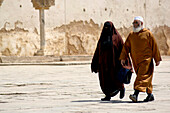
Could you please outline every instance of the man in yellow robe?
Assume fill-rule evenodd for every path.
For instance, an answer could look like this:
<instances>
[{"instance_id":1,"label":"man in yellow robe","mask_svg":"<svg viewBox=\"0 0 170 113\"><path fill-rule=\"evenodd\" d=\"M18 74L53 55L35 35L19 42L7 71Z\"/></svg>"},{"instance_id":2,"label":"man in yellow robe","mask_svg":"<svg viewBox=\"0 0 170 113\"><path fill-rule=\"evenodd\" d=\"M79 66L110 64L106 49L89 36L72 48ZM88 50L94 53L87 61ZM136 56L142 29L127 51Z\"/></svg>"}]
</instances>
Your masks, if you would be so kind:
<instances>
[{"instance_id":1,"label":"man in yellow robe","mask_svg":"<svg viewBox=\"0 0 170 113\"><path fill-rule=\"evenodd\" d=\"M124 67L125 61L125 60L128 56L129 52L133 63L134 69L136 73L137 76L134 85L134 94L129 96L129 97L133 102L137 102L139 92L147 92L148 95L144 101L146 102L155 100L154 99L154 97L152 93L152 81L154 68L153 63L153 58L155 61L156 66L158 66L159 65L161 60L162 60L158 48L157 44L151 32L143 27L143 18L140 16L138 16L134 18L133 25L133 32L130 33L126 40L124 45L119 59L121 60L121 63Z\"/></svg>"}]
</instances>

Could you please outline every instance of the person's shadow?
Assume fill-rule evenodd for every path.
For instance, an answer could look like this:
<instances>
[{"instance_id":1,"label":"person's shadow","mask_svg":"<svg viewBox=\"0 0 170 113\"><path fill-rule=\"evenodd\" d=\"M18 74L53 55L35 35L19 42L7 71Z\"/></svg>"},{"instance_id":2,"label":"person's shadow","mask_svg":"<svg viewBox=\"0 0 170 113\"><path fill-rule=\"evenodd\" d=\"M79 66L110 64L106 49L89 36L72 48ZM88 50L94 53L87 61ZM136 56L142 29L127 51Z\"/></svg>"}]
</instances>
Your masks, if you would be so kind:
<instances>
[{"instance_id":1,"label":"person's shadow","mask_svg":"<svg viewBox=\"0 0 170 113\"><path fill-rule=\"evenodd\" d=\"M106 103L135 103L133 102L129 100L129 101L115 100L106 101L96 100L78 100L76 101L70 101L73 102L83 102L81 103L85 102L83 103L89 102L93 102ZM144 101L137 101L139 102L135 102L138 103L144 103Z\"/></svg>"}]
</instances>

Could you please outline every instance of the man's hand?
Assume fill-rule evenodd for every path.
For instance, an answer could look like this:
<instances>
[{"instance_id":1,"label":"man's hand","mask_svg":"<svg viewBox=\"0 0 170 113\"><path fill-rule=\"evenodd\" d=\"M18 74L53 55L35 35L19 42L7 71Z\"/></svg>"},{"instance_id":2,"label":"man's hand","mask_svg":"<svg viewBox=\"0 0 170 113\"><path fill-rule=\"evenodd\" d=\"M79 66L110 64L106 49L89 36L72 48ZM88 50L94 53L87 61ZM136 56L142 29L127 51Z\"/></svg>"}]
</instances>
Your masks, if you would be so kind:
<instances>
[{"instance_id":1,"label":"man's hand","mask_svg":"<svg viewBox=\"0 0 170 113\"><path fill-rule=\"evenodd\" d=\"M125 60L121 60L121 65L124 66L125 66Z\"/></svg>"},{"instance_id":2,"label":"man's hand","mask_svg":"<svg viewBox=\"0 0 170 113\"><path fill-rule=\"evenodd\" d=\"M121 60L121 63L122 67L128 69L133 73L133 70L131 66L125 64L125 60Z\"/></svg>"},{"instance_id":3,"label":"man's hand","mask_svg":"<svg viewBox=\"0 0 170 113\"><path fill-rule=\"evenodd\" d=\"M160 62L161 61L156 62L156 66L157 66L161 63Z\"/></svg>"}]
</instances>

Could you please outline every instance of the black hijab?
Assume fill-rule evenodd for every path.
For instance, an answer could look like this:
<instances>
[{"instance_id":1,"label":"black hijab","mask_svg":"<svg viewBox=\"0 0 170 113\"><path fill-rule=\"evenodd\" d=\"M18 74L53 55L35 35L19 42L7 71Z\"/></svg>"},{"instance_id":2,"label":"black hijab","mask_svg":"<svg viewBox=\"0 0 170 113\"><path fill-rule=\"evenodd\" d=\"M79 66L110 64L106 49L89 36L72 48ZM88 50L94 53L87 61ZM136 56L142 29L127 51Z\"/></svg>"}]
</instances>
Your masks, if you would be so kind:
<instances>
[{"instance_id":1,"label":"black hijab","mask_svg":"<svg viewBox=\"0 0 170 113\"><path fill-rule=\"evenodd\" d=\"M100 37L101 49L104 50L111 49L113 45L113 38L112 40L113 34L117 34L117 33L114 26L112 22L106 21L108 22L105 22L102 32Z\"/></svg>"}]
</instances>

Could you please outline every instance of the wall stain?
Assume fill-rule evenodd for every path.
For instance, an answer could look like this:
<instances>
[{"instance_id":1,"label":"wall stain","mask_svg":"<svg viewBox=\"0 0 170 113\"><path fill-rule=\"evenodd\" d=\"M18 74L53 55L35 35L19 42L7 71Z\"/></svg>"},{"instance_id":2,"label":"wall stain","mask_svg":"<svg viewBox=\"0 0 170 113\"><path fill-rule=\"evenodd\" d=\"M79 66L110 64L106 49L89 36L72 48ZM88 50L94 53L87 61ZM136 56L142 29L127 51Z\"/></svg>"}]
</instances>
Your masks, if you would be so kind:
<instances>
[{"instance_id":1,"label":"wall stain","mask_svg":"<svg viewBox=\"0 0 170 113\"><path fill-rule=\"evenodd\" d=\"M22 26L23 23L19 21L16 21L14 24L15 28L14 26L14 29L7 30L7 24L11 25L9 24L11 23L7 22L5 23L3 28L0 29L0 33L5 33L18 32L30 32L28 30L24 30L26 29L19 27Z\"/></svg>"},{"instance_id":2,"label":"wall stain","mask_svg":"<svg viewBox=\"0 0 170 113\"><path fill-rule=\"evenodd\" d=\"M152 31L153 34L156 40L159 47L160 51L162 55L170 55L170 42L168 45L168 38L170 41L170 27L169 27L165 25L163 26L155 27Z\"/></svg>"},{"instance_id":3,"label":"wall stain","mask_svg":"<svg viewBox=\"0 0 170 113\"><path fill-rule=\"evenodd\" d=\"M88 43L87 45L86 42L88 42L86 36L89 35L88 37L92 39L90 40L95 43L98 41L99 37L102 27L97 24L96 24L91 18L89 22L80 20L81 21L75 21L75 20L66 25L64 25L54 28L54 31L62 32L65 33L65 37L62 38L65 38L65 46L67 50L66 50L64 54L66 55L70 55L87 54L93 54L93 51L88 51L85 48L91 47L92 45ZM95 40L93 39L95 36ZM93 48L95 49L95 45Z\"/></svg>"},{"instance_id":4,"label":"wall stain","mask_svg":"<svg viewBox=\"0 0 170 113\"><path fill-rule=\"evenodd\" d=\"M56 27L53 29L46 31L46 44L45 55L53 55L57 56L66 55L93 55L95 50L102 30L103 24L100 25L96 24L92 19L88 21L81 21L83 20L77 21L73 21L68 24ZM15 28L7 31L6 26L11 23L6 22L4 26L5 27L0 30L0 55L9 56L33 56L35 52L39 49L39 37L37 29L35 28L33 33L29 32L28 30L24 30L24 28L19 28L22 26L22 22L17 21L16 23L15 21ZM163 55L170 55L170 27L169 27L165 25L163 26L158 26L152 29L151 33L152 32L156 40L160 50L162 56ZM125 41L128 35L132 30L132 26L128 27L122 26L122 27L117 29L122 37L124 41Z\"/></svg>"}]
</instances>

